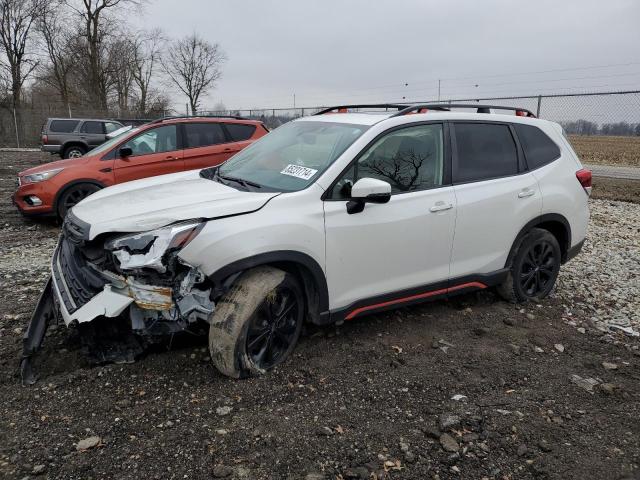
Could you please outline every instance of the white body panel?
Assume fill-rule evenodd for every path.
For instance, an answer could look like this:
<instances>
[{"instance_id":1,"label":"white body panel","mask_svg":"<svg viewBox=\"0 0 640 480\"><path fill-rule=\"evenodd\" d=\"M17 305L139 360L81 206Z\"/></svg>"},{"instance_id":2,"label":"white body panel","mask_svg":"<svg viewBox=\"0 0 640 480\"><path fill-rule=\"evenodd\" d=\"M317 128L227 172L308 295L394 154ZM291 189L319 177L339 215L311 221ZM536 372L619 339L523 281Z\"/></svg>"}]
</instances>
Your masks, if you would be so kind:
<instances>
[{"instance_id":1,"label":"white body panel","mask_svg":"<svg viewBox=\"0 0 640 480\"><path fill-rule=\"evenodd\" d=\"M530 172L519 175L458 185L454 187L458 207L457 212L456 229L452 255L451 277L455 278L476 273L487 273L504 268L507 257L516 236L529 221L540 215L542 204L542 200L537 181Z\"/></svg>"},{"instance_id":2,"label":"white body panel","mask_svg":"<svg viewBox=\"0 0 640 480\"><path fill-rule=\"evenodd\" d=\"M320 266L324 267L325 250L324 239L324 216L320 197L323 191L318 185L311 185L308 189L298 192L278 195L257 212L209 221L195 239L180 252L180 257L192 265L197 266L208 275L233 262L258 254L286 250L304 253L316 261Z\"/></svg>"},{"instance_id":3,"label":"white body panel","mask_svg":"<svg viewBox=\"0 0 640 480\"><path fill-rule=\"evenodd\" d=\"M273 193L243 192L199 176L199 169L175 174L165 175L129 182L106 188L88 197L73 207L74 215L91 225L90 238L94 238L103 232L125 232L148 231L174 222L196 218L211 218L253 211L259 209L270 199L279 194Z\"/></svg>"},{"instance_id":4,"label":"white body panel","mask_svg":"<svg viewBox=\"0 0 640 480\"><path fill-rule=\"evenodd\" d=\"M455 199L452 186L435 189L395 195L385 204L367 204L362 212L350 215L346 212L346 201L328 201L324 202L325 218L327 265L326 269L331 308L341 308L364 298L445 280L449 278L449 261L455 223ZM434 211L429 210L440 205L452 207Z\"/></svg>"},{"instance_id":5,"label":"white body panel","mask_svg":"<svg viewBox=\"0 0 640 480\"><path fill-rule=\"evenodd\" d=\"M571 230L570 246L574 246L585 239L589 219L588 196L579 183L575 179L575 172L583 167L575 153L561 132L561 128L553 128L551 124L542 129L561 147L561 158L532 172L538 181L541 191L543 200L542 207L542 214L553 213L560 214L568 220Z\"/></svg>"}]
</instances>

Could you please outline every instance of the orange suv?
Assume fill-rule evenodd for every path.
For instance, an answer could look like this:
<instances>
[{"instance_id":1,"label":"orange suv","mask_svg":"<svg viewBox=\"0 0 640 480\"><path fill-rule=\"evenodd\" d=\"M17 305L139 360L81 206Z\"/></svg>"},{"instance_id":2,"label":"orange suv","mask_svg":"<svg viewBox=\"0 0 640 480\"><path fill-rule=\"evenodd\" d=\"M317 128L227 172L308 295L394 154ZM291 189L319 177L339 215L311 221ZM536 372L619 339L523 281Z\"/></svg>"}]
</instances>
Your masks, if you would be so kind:
<instances>
[{"instance_id":1,"label":"orange suv","mask_svg":"<svg viewBox=\"0 0 640 480\"><path fill-rule=\"evenodd\" d=\"M62 219L71 207L89 195L105 187L137 179L218 165L269 132L263 123L238 117L174 117L161 119L129 130L109 140L81 157L57 161L31 168L18 174L18 188L13 197L16 206L24 215L56 215Z\"/></svg>"}]
</instances>

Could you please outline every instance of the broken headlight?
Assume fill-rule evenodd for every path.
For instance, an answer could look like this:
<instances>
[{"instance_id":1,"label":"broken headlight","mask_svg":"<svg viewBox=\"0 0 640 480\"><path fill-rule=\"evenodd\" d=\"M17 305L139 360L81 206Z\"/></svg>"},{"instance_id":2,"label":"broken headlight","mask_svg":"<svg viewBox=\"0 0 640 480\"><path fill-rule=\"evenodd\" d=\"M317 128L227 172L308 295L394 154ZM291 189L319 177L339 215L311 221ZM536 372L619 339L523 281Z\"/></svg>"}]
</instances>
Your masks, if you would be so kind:
<instances>
[{"instance_id":1,"label":"broken headlight","mask_svg":"<svg viewBox=\"0 0 640 480\"><path fill-rule=\"evenodd\" d=\"M205 223L189 221L175 224L155 230L132 235L122 236L109 241L105 244L105 248L112 252L122 270L132 270L142 268L149 268L164 274L167 268L163 261L164 255L170 251L183 248L192 241L202 228Z\"/></svg>"}]
</instances>

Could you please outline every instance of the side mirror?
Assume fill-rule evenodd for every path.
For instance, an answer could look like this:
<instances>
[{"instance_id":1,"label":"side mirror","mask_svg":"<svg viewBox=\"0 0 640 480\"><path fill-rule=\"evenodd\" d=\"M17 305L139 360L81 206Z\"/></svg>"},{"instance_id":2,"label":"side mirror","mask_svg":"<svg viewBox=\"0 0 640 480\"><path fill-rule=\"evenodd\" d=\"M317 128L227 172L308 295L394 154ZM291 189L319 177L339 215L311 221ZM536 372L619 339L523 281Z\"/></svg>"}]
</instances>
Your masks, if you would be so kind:
<instances>
[{"instance_id":1,"label":"side mirror","mask_svg":"<svg viewBox=\"0 0 640 480\"><path fill-rule=\"evenodd\" d=\"M362 212L366 203L376 203L381 204L389 202L391 197L391 185L387 182L378 179L370 178L362 178L355 183L351 189L351 196L352 200L347 203L347 213L352 214Z\"/></svg>"},{"instance_id":2,"label":"side mirror","mask_svg":"<svg viewBox=\"0 0 640 480\"><path fill-rule=\"evenodd\" d=\"M123 147L119 149L119 152L120 158L123 158L131 156L133 153L132 148L130 147Z\"/></svg>"}]
</instances>

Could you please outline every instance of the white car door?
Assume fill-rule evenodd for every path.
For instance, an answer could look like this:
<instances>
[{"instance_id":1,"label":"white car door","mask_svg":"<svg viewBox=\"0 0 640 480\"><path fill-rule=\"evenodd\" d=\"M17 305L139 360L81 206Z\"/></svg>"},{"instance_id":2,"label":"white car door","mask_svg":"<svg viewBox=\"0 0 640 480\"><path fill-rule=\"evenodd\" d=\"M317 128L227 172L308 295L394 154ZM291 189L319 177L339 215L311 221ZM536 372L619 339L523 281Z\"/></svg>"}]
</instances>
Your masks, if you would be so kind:
<instances>
[{"instance_id":1,"label":"white car door","mask_svg":"<svg viewBox=\"0 0 640 480\"><path fill-rule=\"evenodd\" d=\"M523 172L523 163L513 136L512 128L508 124L472 122L453 122L451 131L453 150L452 171L457 207L456 229L451 261L451 278L453 283L462 277L495 272L504 268L511 247L517 235L527 222L540 215L542 208L542 198L536 178L529 172Z\"/></svg>"},{"instance_id":2,"label":"white car door","mask_svg":"<svg viewBox=\"0 0 640 480\"><path fill-rule=\"evenodd\" d=\"M445 289L449 274L449 264L456 214L455 196L450 181L444 146L445 128L442 123L429 123L394 129L379 138L358 157L327 193L324 203L326 246L326 269L331 310L348 309L344 313L349 318L369 310L429 296L441 289ZM384 204L367 203L363 211L350 215L346 209L351 185L360 178L376 178L391 183L391 200Z\"/></svg>"}]
</instances>

